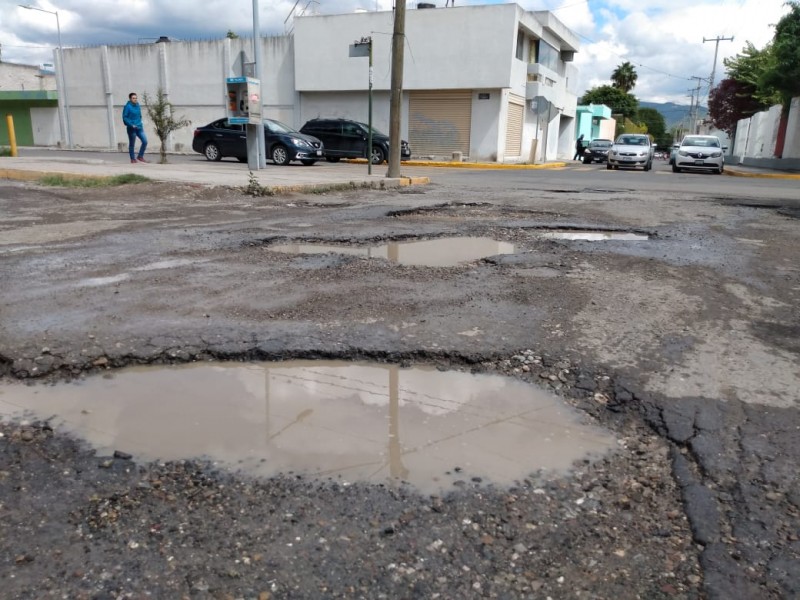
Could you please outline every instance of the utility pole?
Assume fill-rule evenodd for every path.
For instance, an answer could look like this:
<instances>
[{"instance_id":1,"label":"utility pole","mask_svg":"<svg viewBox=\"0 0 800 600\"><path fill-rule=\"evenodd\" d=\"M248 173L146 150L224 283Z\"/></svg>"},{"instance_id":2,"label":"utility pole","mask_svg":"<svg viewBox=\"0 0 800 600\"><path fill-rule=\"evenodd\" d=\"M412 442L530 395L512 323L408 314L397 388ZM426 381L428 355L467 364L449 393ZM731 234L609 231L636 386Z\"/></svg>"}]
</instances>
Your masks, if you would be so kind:
<instances>
[{"instance_id":1,"label":"utility pole","mask_svg":"<svg viewBox=\"0 0 800 600\"><path fill-rule=\"evenodd\" d=\"M693 89L693 98L696 91L696 102L693 102L692 120L691 127L691 133L696 134L698 133L697 127L697 123L699 111L700 93L701 85L701 81L704 81L706 79L696 76L690 77L697 80L697 87Z\"/></svg>"},{"instance_id":2,"label":"utility pole","mask_svg":"<svg viewBox=\"0 0 800 600\"><path fill-rule=\"evenodd\" d=\"M722 41L733 41L734 37L727 38L718 36L715 38L703 38L703 42L715 42L715 49L714 60L711 73L709 80L709 91L713 89L715 77L715 73L717 61L719 42Z\"/></svg>"},{"instance_id":3,"label":"utility pole","mask_svg":"<svg viewBox=\"0 0 800 600\"><path fill-rule=\"evenodd\" d=\"M395 6L394 23L392 42L391 90L390 105L390 132L389 167L387 176L391 178L398 178L400 174L401 150L401 120L405 30L405 22L406 4L405 0L396 0Z\"/></svg>"}]
</instances>

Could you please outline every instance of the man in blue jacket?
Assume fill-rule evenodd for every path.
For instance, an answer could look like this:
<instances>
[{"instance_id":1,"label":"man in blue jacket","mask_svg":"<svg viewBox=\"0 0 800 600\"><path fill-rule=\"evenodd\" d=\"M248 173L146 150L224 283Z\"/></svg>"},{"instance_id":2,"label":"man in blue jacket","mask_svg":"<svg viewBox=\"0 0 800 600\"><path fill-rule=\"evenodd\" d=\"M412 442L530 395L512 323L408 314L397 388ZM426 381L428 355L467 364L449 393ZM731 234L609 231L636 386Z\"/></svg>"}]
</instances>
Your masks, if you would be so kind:
<instances>
[{"instance_id":1,"label":"man in blue jacket","mask_svg":"<svg viewBox=\"0 0 800 600\"><path fill-rule=\"evenodd\" d=\"M123 121L126 126L129 142L129 152L131 163L143 162L144 163L149 162L144 159L144 155L147 145L147 138L144 132L141 113L141 108L138 102L138 98L137 93L133 92L129 94L129 100L123 110L122 117ZM138 156L135 156L135 148L136 136L140 139L141 143Z\"/></svg>"}]
</instances>

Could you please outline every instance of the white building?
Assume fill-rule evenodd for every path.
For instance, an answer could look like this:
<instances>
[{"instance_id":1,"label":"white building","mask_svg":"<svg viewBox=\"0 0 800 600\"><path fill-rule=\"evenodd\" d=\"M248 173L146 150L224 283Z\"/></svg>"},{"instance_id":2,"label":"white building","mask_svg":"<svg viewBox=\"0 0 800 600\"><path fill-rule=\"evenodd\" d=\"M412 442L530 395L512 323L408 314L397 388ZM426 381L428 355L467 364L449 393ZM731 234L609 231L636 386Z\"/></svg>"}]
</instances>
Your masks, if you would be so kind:
<instances>
[{"instance_id":1,"label":"white building","mask_svg":"<svg viewBox=\"0 0 800 600\"><path fill-rule=\"evenodd\" d=\"M565 158L572 154L575 122L577 70L570 63L578 47L577 37L549 12L529 12L514 4L407 10L401 133L410 143L413 155L450 159L458 151L469 161L527 162ZM244 65L252 61L252 39L227 39L65 49L65 64L74 144L78 147L116 147L127 141L120 114L130 92L153 95L161 87L180 115L190 119L195 127L225 115L225 77L243 75ZM349 45L367 36L373 39L373 126L388 132L391 71L392 10L325 16L296 17L292 35L260 38L263 114L299 128L306 120L320 116L351 118L367 122L369 73L368 58L350 58ZM185 150L191 146L191 127L173 133L170 149ZM153 130L147 127L153 149L159 144Z\"/></svg>"}]
</instances>

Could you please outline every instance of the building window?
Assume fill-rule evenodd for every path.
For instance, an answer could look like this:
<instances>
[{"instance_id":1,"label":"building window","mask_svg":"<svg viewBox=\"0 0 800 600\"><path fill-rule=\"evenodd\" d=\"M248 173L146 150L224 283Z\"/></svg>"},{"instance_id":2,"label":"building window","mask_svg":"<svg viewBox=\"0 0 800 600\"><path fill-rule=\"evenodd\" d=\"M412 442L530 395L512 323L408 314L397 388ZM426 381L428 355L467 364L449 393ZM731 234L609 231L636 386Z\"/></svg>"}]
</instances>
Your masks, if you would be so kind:
<instances>
[{"instance_id":1,"label":"building window","mask_svg":"<svg viewBox=\"0 0 800 600\"><path fill-rule=\"evenodd\" d=\"M557 73L558 71L559 52L552 46L542 40L537 40L537 60L536 62L549 69Z\"/></svg>"},{"instance_id":2,"label":"building window","mask_svg":"<svg viewBox=\"0 0 800 600\"><path fill-rule=\"evenodd\" d=\"M524 53L525 35L522 30L518 30L516 48L516 58L519 60L524 60Z\"/></svg>"}]
</instances>

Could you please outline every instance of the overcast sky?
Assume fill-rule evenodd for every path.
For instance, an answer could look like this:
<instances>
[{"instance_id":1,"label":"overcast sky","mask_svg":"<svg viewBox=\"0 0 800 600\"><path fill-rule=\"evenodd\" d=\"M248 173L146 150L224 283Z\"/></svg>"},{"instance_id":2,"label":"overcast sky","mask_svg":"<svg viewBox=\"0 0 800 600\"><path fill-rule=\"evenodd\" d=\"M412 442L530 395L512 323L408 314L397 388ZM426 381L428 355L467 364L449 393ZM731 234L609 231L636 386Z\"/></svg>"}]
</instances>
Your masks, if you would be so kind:
<instances>
[{"instance_id":1,"label":"overcast sky","mask_svg":"<svg viewBox=\"0 0 800 600\"><path fill-rule=\"evenodd\" d=\"M552 10L559 19L579 35L582 44L574 62L581 72L579 91L609 82L610 75L616 66L627 60L634 64L640 78L633 92L640 100L689 104L689 90L698 83L691 76L708 78L712 70L715 42L703 42L703 38L734 37L733 41L721 41L715 82L725 77L721 58L737 54L749 40L760 48L772 39L775 24L788 10L783 0L521 0L517 3L527 10ZM53 49L57 44L55 15L21 8L17 4L31 4L50 11L58 11L63 46L128 44L151 41L162 35L180 39L212 39L224 37L229 29L243 36L252 34L252 0L28 0L0 0L0 41L3 61L30 64L52 61ZM393 0L299 0L298 6L311 8L322 14L347 13L356 9L391 10ZM259 0L262 35L284 33L284 23L296 0ZM504 3L499 0L456 0L456 6ZM445 7L445 0L433 0L437 7ZM407 1L407 9L415 9L417 2Z\"/></svg>"}]
</instances>

